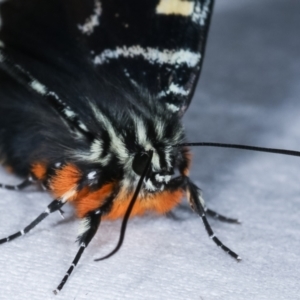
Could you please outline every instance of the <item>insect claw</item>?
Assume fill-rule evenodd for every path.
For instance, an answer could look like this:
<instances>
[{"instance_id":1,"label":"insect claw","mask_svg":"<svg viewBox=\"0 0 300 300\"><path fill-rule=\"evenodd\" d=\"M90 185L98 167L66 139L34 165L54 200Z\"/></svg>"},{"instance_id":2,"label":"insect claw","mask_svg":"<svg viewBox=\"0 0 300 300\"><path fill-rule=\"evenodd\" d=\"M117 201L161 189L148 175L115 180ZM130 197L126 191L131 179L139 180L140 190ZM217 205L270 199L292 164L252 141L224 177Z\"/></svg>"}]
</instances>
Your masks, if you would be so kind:
<instances>
[{"instance_id":1,"label":"insect claw","mask_svg":"<svg viewBox=\"0 0 300 300\"><path fill-rule=\"evenodd\" d=\"M58 212L62 219L65 219L64 214L66 213L61 209L59 209Z\"/></svg>"}]
</instances>

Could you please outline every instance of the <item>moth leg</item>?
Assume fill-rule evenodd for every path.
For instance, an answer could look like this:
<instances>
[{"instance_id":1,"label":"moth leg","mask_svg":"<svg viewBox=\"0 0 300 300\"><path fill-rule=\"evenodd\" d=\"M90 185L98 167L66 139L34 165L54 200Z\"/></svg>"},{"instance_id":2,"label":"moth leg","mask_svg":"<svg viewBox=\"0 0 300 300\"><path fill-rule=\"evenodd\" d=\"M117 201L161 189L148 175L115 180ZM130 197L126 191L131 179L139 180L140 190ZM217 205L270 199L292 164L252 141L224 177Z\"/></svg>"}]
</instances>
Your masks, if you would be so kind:
<instances>
[{"instance_id":1,"label":"moth leg","mask_svg":"<svg viewBox=\"0 0 300 300\"><path fill-rule=\"evenodd\" d=\"M24 181L19 184L15 185L8 185L0 183L0 188L6 189L9 190L21 190L33 184L34 182L34 180L32 176L27 177Z\"/></svg>"},{"instance_id":2,"label":"moth leg","mask_svg":"<svg viewBox=\"0 0 300 300\"><path fill-rule=\"evenodd\" d=\"M44 219L50 214L56 211L60 210L60 208L66 203L61 200L54 200L49 204L44 212L39 215L36 219L23 229L5 238L1 239L0 240L0 244L6 243L28 233L31 230Z\"/></svg>"},{"instance_id":3,"label":"moth leg","mask_svg":"<svg viewBox=\"0 0 300 300\"><path fill-rule=\"evenodd\" d=\"M53 292L54 294L58 294L62 289L70 276L74 269L77 265L85 249L88 245L96 233L101 221L102 214L103 212L99 209L88 214L88 216L84 218L81 222L82 222L78 239L77 239L80 245L79 244L79 249L77 253L65 275L58 286L57 287Z\"/></svg>"},{"instance_id":4,"label":"moth leg","mask_svg":"<svg viewBox=\"0 0 300 300\"><path fill-rule=\"evenodd\" d=\"M189 180L187 180L187 194L190 204L192 208L201 218L203 222L208 235L215 243L218 246L232 257L239 261L241 260L241 257L226 246L219 240L213 231L208 221L207 220L204 206L204 202L202 197L201 194L201 190L194 184Z\"/></svg>"},{"instance_id":5,"label":"moth leg","mask_svg":"<svg viewBox=\"0 0 300 300\"><path fill-rule=\"evenodd\" d=\"M207 215L218 220L223 222L230 223L241 224L240 220L239 219L235 219L233 218L227 217L216 212L210 209L206 208L205 211Z\"/></svg>"}]
</instances>

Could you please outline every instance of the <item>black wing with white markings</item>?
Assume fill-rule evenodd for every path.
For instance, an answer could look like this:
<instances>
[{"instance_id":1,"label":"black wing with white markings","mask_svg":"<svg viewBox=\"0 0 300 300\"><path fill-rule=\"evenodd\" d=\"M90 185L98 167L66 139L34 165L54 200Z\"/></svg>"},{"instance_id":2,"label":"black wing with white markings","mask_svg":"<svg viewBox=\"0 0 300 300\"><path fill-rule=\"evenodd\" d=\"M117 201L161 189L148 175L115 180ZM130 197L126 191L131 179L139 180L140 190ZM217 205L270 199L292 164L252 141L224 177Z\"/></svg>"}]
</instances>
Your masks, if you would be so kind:
<instances>
[{"instance_id":1,"label":"black wing with white markings","mask_svg":"<svg viewBox=\"0 0 300 300\"><path fill-rule=\"evenodd\" d=\"M77 5L73 7L72 15L76 18L77 29L80 38L85 41L91 51L93 63L101 69L107 69L120 77L124 77L134 85L147 89L152 95L157 96L157 101L165 103L166 107L173 112L182 115L189 106L201 69L214 0L126 0L77 0Z\"/></svg>"},{"instance_id":2,"label":"black wing with white markings","mask_svg":"<svg viewBox=\"0 0 300 300\"><path fill-rule=\"evenodd\" d=\"M3 19L3 25L0 34L0 39L6 46L10 55L16 61L35 74L37 78L44 79L48 85L49 78L48 74L52 71L52 78L60 77L63 72L75 74L82 70L81 80L92 76L93 70L87 68L87 59L96 66L100 75L105 74L122 82L128 82L135 87L141 88L147 91L171 111L181 116L188 108L200 73L213 5L213 0L70 0L39 1L35 0L11 0L1 6L1 15ZM45 63L54 66L45 72L45 66L33 66L30 57ZM56 88L62 80L57 80L53 84ZM14 53L14 49L18 49L20 54Z\"/></svg>"}]
</instances>

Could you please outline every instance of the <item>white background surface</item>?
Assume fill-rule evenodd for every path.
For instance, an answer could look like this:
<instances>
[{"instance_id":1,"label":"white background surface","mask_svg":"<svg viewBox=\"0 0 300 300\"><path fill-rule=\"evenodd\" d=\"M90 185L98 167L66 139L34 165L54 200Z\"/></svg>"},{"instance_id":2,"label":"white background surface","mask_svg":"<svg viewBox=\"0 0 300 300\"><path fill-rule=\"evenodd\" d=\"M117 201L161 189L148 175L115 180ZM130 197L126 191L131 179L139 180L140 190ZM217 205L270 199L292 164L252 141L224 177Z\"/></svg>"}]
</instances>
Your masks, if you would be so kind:
<instances>
[{"instance_id":1,"label":"white background surface","mask_svg":"<svg viewBox=\"0 0 300 300\"><path fill-rule=\"evenodd\" d=\"M186 203L174 211L176 218L147 216L133 219L129 224L124 245L118 254L106 261L95 263L92 259L107 253L115 244L119 235L120 221L102 223L99 232L87 250L78 267L60 295L53 297L52 292L63 276L78 248L74 242L77 232L77 221L69 208L66 213L66 220L61 220L58 214L54 214L27 236L0 247L0 299L93 299L191 299L195 300L232 299L299 299L300 203L300 158L221 149L193 149L194 159L191 176L203 190L208 206L222 213L241 219L242 225L230 225L211 220L212 227L223 242L243 257L243 261L238 263L216 247L207 236L200 219L189 210ZM202 76L192 104L184 119L189 140L241 143L264 146L270 146L300 150L300 38L300 2L292 0L225 0L219 0L216 4ZM0 189L0 237L5 236L23 227L39 214L51 200L50 195L28 188L25 192L11 192ZM1 169L0 182L18 182L19 179L9 176Z\"/></svg>"}]
</instances>

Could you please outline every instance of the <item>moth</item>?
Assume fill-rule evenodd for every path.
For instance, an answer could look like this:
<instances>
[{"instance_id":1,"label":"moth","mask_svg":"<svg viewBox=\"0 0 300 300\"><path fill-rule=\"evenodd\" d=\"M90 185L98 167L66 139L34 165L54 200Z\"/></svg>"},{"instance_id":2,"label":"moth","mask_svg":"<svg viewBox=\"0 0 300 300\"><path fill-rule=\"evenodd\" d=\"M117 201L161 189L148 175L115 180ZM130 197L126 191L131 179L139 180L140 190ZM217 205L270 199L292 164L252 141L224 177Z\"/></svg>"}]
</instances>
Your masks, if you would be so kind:
<instances>
[{"instance_id":1,"label":"moth","mask_svg":"<svg viewBox=\"0 0 300 300\"><path fill-rule=\"evenodd\" d=\"M129 217L143 214L149 210L163 215L178 204L186 196L191 207L201 218L209 237L222 249L239 262L240 256L226 246L216 237L206 217L211 216L225 222L238 223L238 220L223 216L207 208L200 190L189 177L190 157L189 146L218 146L287 154L299 156L299 152L237 145L225 145L210 143L187 143L181 119L190 103L201 70L214 0L183 1L179 0L51 0L11 0L0 5L2 24L0 31L0 155L4 165L12 169L15 174L26 178L21 184L14 186L2 184L3 188L20 190L32 184L40 184L53 195L54 199L36 219L22 230L0 240L0 245L27 233L53 212L62 212L62 207L68 203L72 204L80 221L79 250L67 272L53 293L60 292L77 264L82 254L96 233L101 221L123 218L119 242L113 251L99 260L110 257L121 247Z\"/></svg>"}]
</instances>

